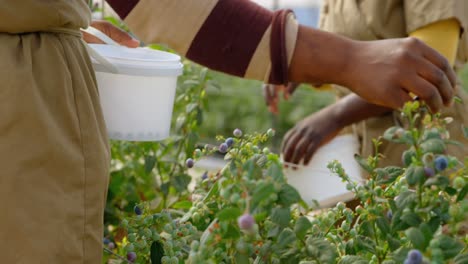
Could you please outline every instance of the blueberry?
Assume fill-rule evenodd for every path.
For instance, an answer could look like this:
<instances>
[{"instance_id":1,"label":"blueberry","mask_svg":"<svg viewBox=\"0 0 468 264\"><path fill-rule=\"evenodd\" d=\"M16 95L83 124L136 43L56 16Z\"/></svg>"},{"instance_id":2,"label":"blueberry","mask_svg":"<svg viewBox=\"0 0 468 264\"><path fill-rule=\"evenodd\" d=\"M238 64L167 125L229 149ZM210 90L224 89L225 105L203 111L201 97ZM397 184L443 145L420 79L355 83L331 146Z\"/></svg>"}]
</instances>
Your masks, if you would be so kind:
<instances>
[{"instance_id":1,"label":"blueberry","mask_svg":"<svg viewBox=\"0 0 468 264\"><path fill-rule=\"evenodd\" d=\"M444 156L440 156L436 158L434 162L435 167L438 171L442 171L446 169L448 165L448 161L446 157Z\"/></svg>"},{"instance_id":2,"label":"blueberry","mask_svg":"<svg viewBox=\"0 0 468 264\"><path fill-rule=\"evenodd\" d=\"M201 179L204 180L208 178L208 173L209 172L205 171L202 176Z\"/></svg>"},{"instance_id":3,"label":"blueberry","mask_svg":"<svg viewBox=\"0 0 468 264\"><path fill-rule=\"evenodd\" d=\"M194 160L192 158L188 158L186 161L186 165L188 168L192 168L194 165Z\"/></svg>"},{"instance_id":4,"label":"blueberry","mask_svg":"<svg viewBox=\"0 0 468 264\"><path fill-rule=\"evenodd\" d=\"M136 215L141 215L142 213L142 211L140 207L137 206L139 205L135 205L134 210L134 211Z\"/></svg>"},{"instance_id":5,"label":"blueberry","mask_svg":"<svg viewBox=\"0 0 468 264\"><path fill-rule=\"evenodd\" d=\"M133 263L136 259L137 257L136 253L134 252L130 252L128 253L127 254L127 259L128 261Z\"/></svg>"},{"instance_id":6,"label":"blueberry","mask_svg":"<svg viewBox=\"0 0 468 264\"><path fill-rule=\"evenodd\" d=\"M113 242L109 242L108 246L107 244L108 249L112 250L115 249L115 244Z\"/></svg>"},{"instance_id":7,"label":"blueberry","mask_svg":"<svg viewBox=\"0 0 468 264\"><path fill-rule=\"evenodd\" d=\"M393 217L393 214L391 210L388 210L387 213L387 218L391 221Z\"/></svg>"},{"instance_id":8,"label":"blueberry","mask_svg":"<svg viewBox=\"0 0 468 264\"><path fill-rule=\"evenodd\" d=\"M435 172L433 168L429 167L424 167L424 172L426 176L427 177L429 178L434 176L435 174Z\"/></svg>"},{"instance_id":9,"label":"blueberry","mask_svg":"<svg viewBox=\"0 0 468 264\"><path fill-rule=\"evenodd\" d=\"M404 263L407 264L421 264L423 259L423 257L420 251L414 249L409 251L406 259Z\"/></svg>"},{"instance_id":10,"label":"blueberry","mask_svg":"<svg viewBox=\"0 0 468 264\"><path fill-rule=\"evenodd\" d=\"M103 238L103 242L106 246L107 245L111 242L108 238Z\"/></svg>"},{"instance_id":11,"label":"blueberry","mask_svg":"<svg viewBox=\"0 0 468 264\"><path fill-rule=\"evenodd\" d=\"M229 148L230 147L233 145L234 141L234 139L230 137L231 138L227 138L225 142Z\"/></svg>"},{"instance_id":12,"label":"blueberry","mask_svg":"<svg viewBox=\"0 0 468 264\"><path fill-rule=\"evenodd\" d=\"M223 153L223 154L227 152L228 148L228 145L226 143L222 143L221 145L220 143L219 149L218 147L219 152Z\"/></svg>"},{"instance_id":13,"label":"blueberry","mask_svg":"<svg viewBox=\"0 0 468 264\"><path fill-rule=\"evenodd\" d=\"M238 223L239 227L243 230L252 230L253 227L255 223L253 216L248 213L245 213L245 214L239 217L238 219Z\"/></svg>"},{"instance_id":14,"label":"blueberry","mask_svg":"<svg viewBox=\"0 0 468 264\"><path fill-rule=\"evenodd\" d=\"M233 134L234 136L239 138L240 137L241 137L243 133L242 132L240 129L236 128L233 132Z\"/></svg>"}]
</instances>

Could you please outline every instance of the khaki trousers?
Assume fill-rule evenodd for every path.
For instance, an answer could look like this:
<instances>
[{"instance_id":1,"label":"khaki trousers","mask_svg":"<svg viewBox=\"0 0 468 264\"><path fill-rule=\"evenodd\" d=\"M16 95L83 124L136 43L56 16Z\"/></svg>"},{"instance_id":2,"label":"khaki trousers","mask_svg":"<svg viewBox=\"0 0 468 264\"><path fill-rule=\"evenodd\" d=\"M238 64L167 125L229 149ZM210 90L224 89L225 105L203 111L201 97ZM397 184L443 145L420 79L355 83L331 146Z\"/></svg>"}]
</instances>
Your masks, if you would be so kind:
<instances>
[{"instance_id":1,"label":"khaki trousers","mask_svg":"<svg viewBox=\"0 0 468 264\"><path fill-rule=\"evenodd\" d=\"M0 218L0 262L5 264L100 263L102 255L103 213L105 205L108 180L109 148L94 75L87 52L78 32L64 34L56 33L0 34Z\"/></svg>"}]
</instances>

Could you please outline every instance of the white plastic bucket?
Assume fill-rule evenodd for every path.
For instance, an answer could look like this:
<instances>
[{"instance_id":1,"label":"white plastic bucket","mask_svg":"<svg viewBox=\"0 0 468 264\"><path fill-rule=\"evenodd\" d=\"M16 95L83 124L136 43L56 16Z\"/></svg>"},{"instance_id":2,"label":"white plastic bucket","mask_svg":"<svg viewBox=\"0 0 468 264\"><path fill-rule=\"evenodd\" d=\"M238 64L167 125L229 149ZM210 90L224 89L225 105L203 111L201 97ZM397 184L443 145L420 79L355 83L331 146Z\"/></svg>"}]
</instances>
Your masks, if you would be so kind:
<instances>
[{"instance_id":1,"label":"white plastic bucket","mask_svg":"<svg viewBox=\"0 0 468 264\"><path fill-rule=\"evenodd\" d=\"M334 160L338 160L352 180L362 182L362 173L359 165L354 158L354 154L359 152L359 142L355 136L347 134L338 136L317 150L312 159L307 166L300 165L294 170L290 167L284 170L288 183L297 189L302 197L309 205L313 205L312 201L317 200L321 208L333 206L340 201L348 201L353 198L353 193L346 189L346 183L342 182L341 178L331 172L326 166Z\"/></svg>"},{"instance_id":2,"label":"white plastic bucket","mask_svg":"<svg viewBox=\"0 0 468 264\"><path fill-rule=\"evenodd\" d=\"M168 137L170 133L171 120L178 76L182 74L183 67L180 61L180 57L171 53L143 48L129 48L117 45L97 30L93 29L91 33L112 45L89 44L91 57L93 58L93 64L96 74L101 104L108 133L111 139L135 141L152 141L161 140Z\"/></svg>"}]
</instances>

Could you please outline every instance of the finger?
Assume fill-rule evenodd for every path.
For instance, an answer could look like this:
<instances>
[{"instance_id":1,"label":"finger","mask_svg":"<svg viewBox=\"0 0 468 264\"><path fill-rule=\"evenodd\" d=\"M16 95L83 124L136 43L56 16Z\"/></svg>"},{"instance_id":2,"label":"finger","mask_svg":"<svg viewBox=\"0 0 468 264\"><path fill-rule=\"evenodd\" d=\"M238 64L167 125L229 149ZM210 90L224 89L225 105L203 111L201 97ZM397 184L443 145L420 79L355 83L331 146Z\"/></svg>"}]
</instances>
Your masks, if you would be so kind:
<instances>
[{"instance_id":1,"label":"finger","mask_svg":"<svg viewBox=\"0 0 468 264\"><path fill-rule=\"evenodd\" d=\"M407 83L406 88L413 93L419 97L419 99L425 101L432 111L436 112L443 107L443 100L440 94L438 89L430 82L424 78L415 78L410 81L412 82ZM413 99L408 95L409 98L404 99L407 101ZM402 100L402 101L398 102L403 105L406 102ZM399 95L402 96L404 95Z\"/></svg>"},{"instance_id":2,"label":"finger","mask_svg":"<svg viewBox=\"0 0 468 264\"><path fill-rule=\"evenodd\" d=\"M300 164L300 162L303 158L304 157L310 143L310 140L306 137L302 137L300 141L298 143L296 147L293 152L293 156L291 160L293 164Z\"/></svg>"},{"instance_id":3,"label":"finger","mask_svg":"<svg viewBox=\"0 0 468 264\"><path fill-rule=\"evenodd\" d=\"M139 46L139 41L134 39L126 32L116 27L111 24L108 24L108 25L104 27L104 30L107 35L115 41L121 45L123 45L131 48L135 48Z\"/></svg>"},{"instance_id":4,"label":"finger","mask_svg":"<svg viewBox=\"0 0 468 264\"><path fill-rule=\"evenodd\" d=\"M406 90L408 89L400 88L399 88L397 92L396 90L394 94L393 92L393 97L389 98L388 99L387 106L397 110L402 108L406 102L413 101L413 98L410 96L408 91Z\"/></svg>"},{"instance_id":5,"label":"finger","mask_svg":"<svg viewBox=\"0 0 468 264\"><path fill-rule=\"evenodd\" d=\"M96 37L95 36L83 31L82 30L83 38L84 39L86 43L99 44L105 44L102 40Z\"/></svg>"},{"instance_id":6,"label":"finger","mask_svg":"<svg viewBox=\"0 0 468 264\"><path fill-rule=\"evenodd\" d=\"M283 139L281 147L281 152L283 155L284 157L285 153L285 150L290 140L294 134L295 132L295 128L293 128L288 131L287 132L283 138Z\"/></svg>"},{"instance_id":7,"label":"finger","mask_svg":"<svg viewBox=\"0 0 468 264\"><path fill-rule=\"evenodd\" d=\"M446 76L451 84L454 91L457 83L457 76L455 72L446 58L438 52L430 47L426 46L426 49L423 50L423 56L427 59L433 64L446 74Z\"/></svg>"},{"instance_id":8,"label":"finger","mask_svg":"<svg viewBox=\"0 0 468 264\"><path fill-rule=\"evenodd\" d=\"M448 78L447 74L433 64L432 63L423 61L423 64L419 72L420 76L432 84L439 92L443 101L444 105L450 105L453 99L455 91L449 79Z\"/></svg>"},{"instance_id":9,"label":"finger","mask_svg":"<svg viewBox=\"0 0 468 264\"><path fill-rule=\"evenodd\" d=\"M311 142L308 147L304 156L304 160L303 163L304 165L308 165L312 158L315 153L320 145L321 144L316 144L315 142Z\"/></svg>"},{"instance_id":10,"label":"finger","mask_svg":"<svg viewBox=\"0 0 468 264\"><path fill-rule=\"evenodd\" d=\"M294 154L295 151L300 140L302 139L303 133L302 131L299 131L295 133L288 142L285 149L284 156L284 160L288 162L291 162L293 158Z\"/></svg>"}]
</instances>

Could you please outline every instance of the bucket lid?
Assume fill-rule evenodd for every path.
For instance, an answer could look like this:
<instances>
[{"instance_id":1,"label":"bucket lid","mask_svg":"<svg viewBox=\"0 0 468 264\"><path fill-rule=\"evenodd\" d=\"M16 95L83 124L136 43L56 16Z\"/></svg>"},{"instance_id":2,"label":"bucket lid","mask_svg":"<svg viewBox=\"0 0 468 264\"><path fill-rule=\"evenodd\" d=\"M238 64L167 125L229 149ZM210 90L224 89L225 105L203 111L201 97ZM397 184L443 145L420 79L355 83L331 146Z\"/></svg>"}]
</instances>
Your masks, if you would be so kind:
<instances>
[{"instance_id":1,"label":"bucket lid","mask_svg":"<svg viewBox=\"0 0 468 264\"><path fill-rule=\"evenodd\" d=\"M116 68L119 74L135 75L140 76L177 76L182 74L183 67L180 56L167 52L145 48L131 48L120 46L101 44L89 44L87 45ZM107 72L112 73L113 71L93 58L93 65L96 71L101 72Z\"/></svg>"}]
</instances>

